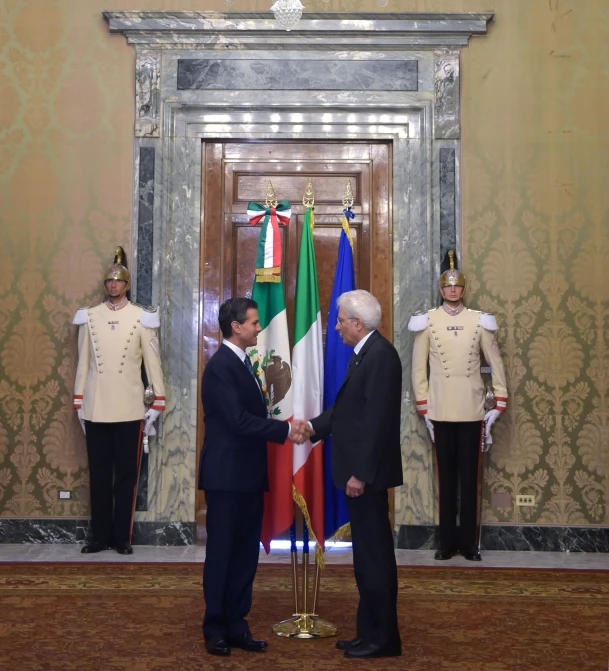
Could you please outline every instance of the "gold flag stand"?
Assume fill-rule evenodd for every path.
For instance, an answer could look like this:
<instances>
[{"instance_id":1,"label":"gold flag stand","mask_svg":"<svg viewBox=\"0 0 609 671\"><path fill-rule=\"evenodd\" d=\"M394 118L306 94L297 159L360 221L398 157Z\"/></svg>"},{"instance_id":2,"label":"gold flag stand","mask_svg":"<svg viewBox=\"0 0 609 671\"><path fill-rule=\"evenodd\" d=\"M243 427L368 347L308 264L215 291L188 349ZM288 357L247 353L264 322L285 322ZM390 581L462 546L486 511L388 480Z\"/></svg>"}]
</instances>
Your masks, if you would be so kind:
<instances>
[{"instance_id":1,"label":"gold flag stand","mask_svg":"<svg viewBox=\"0 0 609 671\"><path fill-rule=\"evenodd\" d=\"M292 578L293 586L294 612L293 616L274 625L271 631L278 636L292 638L306 639L336 636L339 632L338 628L330 622L318 616L316 612L321 579L321 568L317 558L315 564L315 579L312 606L309 611L309 540L307 523L303 516L302 594L299 596L298 571L298 556L296 542L296 526L294 521L290 529ZM305 208L312 208L314 204L314 192L311 178L309 178L302 201Z\"/></svg>"},{"instance_id":2,"label":"gold flag stand","mask_svg":"<svg viewBox=\"0 0 609 671\"><path fill-rule=\"evenodd\" d=\"M309 612L309 561L308 534L306 524L303 519L303 533L302 594L299 596L298 571L298 556L295 538L295 522L290 530L291 540L291 558L294 605L294 615L289 618L278 623L272 627L272 631L275 635L283 637L306 639L336 636L339 632L338 628L330 622L318 616L316 612L321 578L320 564L316 562L315 580L312 607Z\"/></svg>"}]
</instances>

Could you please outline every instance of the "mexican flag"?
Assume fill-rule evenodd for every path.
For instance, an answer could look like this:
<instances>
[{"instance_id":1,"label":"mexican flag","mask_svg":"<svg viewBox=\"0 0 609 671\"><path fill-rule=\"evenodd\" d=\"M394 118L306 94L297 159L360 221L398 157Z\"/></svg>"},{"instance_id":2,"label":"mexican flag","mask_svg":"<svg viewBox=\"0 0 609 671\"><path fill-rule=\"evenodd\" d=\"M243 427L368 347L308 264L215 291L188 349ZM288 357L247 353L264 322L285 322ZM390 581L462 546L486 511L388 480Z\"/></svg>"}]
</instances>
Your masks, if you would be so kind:
<instances>
[{"instance_id":1,"label":"mexican flag","mask_svg":"<svg viewBox=\"0 0 609 671\"><path fill-rule=\"evenodd\" d=\"M313 208L309 207L305 213L298 262L296 286L293 361L293 403L294 417L298 419L309 419L317 416L323 411L323 356L321 315L313 237L314 219ZM317 543L317 548L323 549L324 536L323 465L323 441L313 444L309 441L301 445L294 445L293 464L294 499L301 509L312 537Z\"/></svg>"},{"instance_id":2,"label":"mexican flag","mask_svg":"<svg viewBox=\"0 0 609 671\"><path fill-rule=\"evenodd\" d=\"M260 377L270 417L289 421L292 417L292 374L286 309L281 272L282 251L279 224L288 225L291 213L290 203L282 201L275 207L266 207L254 202L248 203L248 217L253 226L262 221L257 251L256 273L251 297L258 303L258 313L262 331L258 337L257 346L248 352L256 374ZM265 493L265 506L261 541L268 554L271 540L289 527L294 517L292 486L292 443L288 440L283 445L268 442L268 461L269 491Z\"/></svg>"}]
</instances>

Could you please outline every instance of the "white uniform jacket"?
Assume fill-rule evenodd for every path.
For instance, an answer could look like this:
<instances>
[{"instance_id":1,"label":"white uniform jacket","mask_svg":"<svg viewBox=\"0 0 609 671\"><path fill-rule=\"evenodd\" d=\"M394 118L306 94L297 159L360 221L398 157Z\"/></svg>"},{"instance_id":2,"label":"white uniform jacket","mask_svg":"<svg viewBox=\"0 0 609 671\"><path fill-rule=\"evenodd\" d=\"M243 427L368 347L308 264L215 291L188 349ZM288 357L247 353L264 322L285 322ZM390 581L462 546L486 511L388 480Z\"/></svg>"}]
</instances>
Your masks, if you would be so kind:
<instances>
[{"instance_id":1,"label":"white uniform jacket","mask_svg":"<svg viewBox=\"0 0 609 671\"><path fill-rule=\"evenodd\" d=\"M161 366L157 329L160 325L158 308L147 308L131 303L119 310L113 311L104 303L93 307L79 309L72 323L79 325L78 344L79 354L74 393L74 409L82 409L82 418L94 422L120 422L141 420L145 415L144 388L141 376L141 363L144 362L149 383L154 388L155 398L151 408L161 411L165 409L165 394Z\"/></svg>"},{"instance_id":2,"label":"white uniform jacket","mask_svg":"<svg viewBox=\"0 0 609 671\"><path fill-rule=\"evenodd\" d=\"M496 409L504 412L507 408L507 393L505 373L499 349L493 333L498 327L493 315L464 308L458 315L452 316L440 306L424 314L411 317L408 328L415 333L412 368L412 381L418 414L428 414L431 420L453 422L479 421L484 418L485 387L481 375L481 350L491 369L492 383L496 401Z\"/></svg>"}]
</instances>

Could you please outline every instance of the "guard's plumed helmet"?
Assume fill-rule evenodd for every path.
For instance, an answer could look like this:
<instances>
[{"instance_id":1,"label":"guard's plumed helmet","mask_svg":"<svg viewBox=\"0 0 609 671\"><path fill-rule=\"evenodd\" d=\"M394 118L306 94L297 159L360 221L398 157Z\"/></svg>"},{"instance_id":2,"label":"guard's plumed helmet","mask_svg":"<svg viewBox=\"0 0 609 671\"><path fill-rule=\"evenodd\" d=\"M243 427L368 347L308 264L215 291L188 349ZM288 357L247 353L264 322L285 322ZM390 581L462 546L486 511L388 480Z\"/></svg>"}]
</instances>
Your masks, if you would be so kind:
<instances>
[{"instance_id":1,"label":"guard's plumed helmet","mask_svg":"<svg viewBox=\"0 0 609 671\"><path fill-rule=\"evenodd\" d=\"M124 280L129 286L130 280L130 273L126 266L126 256L122 247L118 246L115 250L114 262L107 270L104 278L104 282L114 279L115 280Z\"/></svg>"},{"instance_id":2,"label":"guard's plumed helmet","mask_svg":"<svg viewBox=\"0 0 609 671\"><path fill-rule=\"evenodd\" d=\"M449 268L443 272L440 278L440 288L443 288L447 286L461 286L465 288L466 284L465 275L459 270L455 268L455 254L454 250L448 250Z\"/></svg>"}]
</instances>

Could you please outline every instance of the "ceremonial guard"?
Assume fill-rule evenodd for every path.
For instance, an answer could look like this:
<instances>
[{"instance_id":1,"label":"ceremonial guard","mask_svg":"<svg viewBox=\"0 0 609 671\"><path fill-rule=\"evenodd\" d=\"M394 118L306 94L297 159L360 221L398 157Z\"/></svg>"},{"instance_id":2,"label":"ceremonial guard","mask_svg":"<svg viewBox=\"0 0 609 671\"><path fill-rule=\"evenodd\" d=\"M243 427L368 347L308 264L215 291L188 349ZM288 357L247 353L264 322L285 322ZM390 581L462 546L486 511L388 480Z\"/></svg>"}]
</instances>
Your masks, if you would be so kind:
<instances>
[{"instance_id":1,"label":"ceremonial guard","mask_svg":"<svg viewBox=\"0 0 609 671\"><path fill-rule=\"evenodd\" d=\"M79 326L78 343L79 356L75 383L74 406L85 431L89 464L92 538L82 549L82 553L96 553L112 547L120 554L132 554L131 537L135 498L143 434L154 434L153 423L166 407L157 330L160 326L158 308L145 307L128 301L127 295L130 285L130 274L124 262L124 250L118 246L114 261L103 278L108 300L98 305L78 310L72 322ZM146 402L141 368L143 362L152 391L148 390Z\"/></svg>"},{"instance_id":2,"label":"ceremonial guard","mask_svg":"<svg viewBox=\"0 0 609 671\"><path fill-rule=\"evenodd\" d=\"M415 333L412 368L412 380L418 413L424 418L436 450L439 485L439 548L435 554L435 560L451 559L458 551L468 560L479 561L480 491L482 463L481 452L492 443L490 431L492 424L507 408L507 394L505 372L494 333L498 327L494 315L465 308L462 300L466 285L465 275L454 267L454 251L449 252L450 268L441 274L440 292L444 300L442 305L425 313L411 316L408 328ZM481 351L491 369L493 391L487 393L481 374ZM457 508L459 513L459 529L456 524Z\"/></svg>"}]
</instances>

